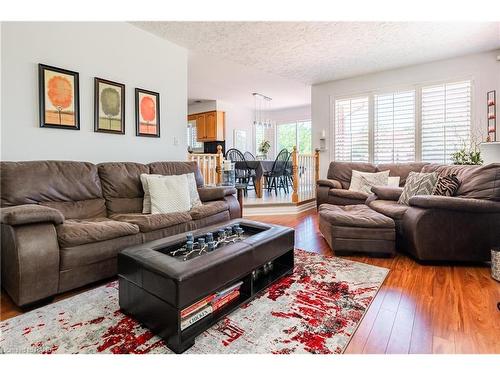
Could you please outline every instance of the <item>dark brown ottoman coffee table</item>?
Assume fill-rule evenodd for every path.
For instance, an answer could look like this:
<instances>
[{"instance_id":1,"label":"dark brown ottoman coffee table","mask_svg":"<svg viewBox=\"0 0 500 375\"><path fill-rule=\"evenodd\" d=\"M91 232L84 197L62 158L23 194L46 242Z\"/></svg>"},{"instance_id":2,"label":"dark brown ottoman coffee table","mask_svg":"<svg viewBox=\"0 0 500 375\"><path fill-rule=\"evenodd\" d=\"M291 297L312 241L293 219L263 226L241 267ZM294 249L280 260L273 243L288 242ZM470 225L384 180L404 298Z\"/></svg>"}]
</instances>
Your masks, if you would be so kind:
<instances>
[{"instance_id":1,"label":"dark brown ottoman coffee table","mask_svg":"<svg viewBox=\"0 0 500 375\"><path fill-rule=\"evenodd\" d=\"M367 253L387 256L395 254L395 222L390 218L373 210L364 204L358 205L339 206L327 204L322 204L319 208L319 227L320 231L336 255L357 252Z\"/></svg>"},{"instance_id":2,"label":"dark brown ottoman coffee table","mask_svg":"<svg viewBox=\"0 0 500 375\"><path fill-rule=\"evenodd\" d=\"M255 295L280 278L293 272L294 262L294 230L290 228L241 219L237 219L225 223L127 248L118 254L119 302L121 309L126 313L131 315L165 340L168 347L177 353L183 352L194 344L195 337L244 303L250 301Z\"/></svg>"}]
</instances>

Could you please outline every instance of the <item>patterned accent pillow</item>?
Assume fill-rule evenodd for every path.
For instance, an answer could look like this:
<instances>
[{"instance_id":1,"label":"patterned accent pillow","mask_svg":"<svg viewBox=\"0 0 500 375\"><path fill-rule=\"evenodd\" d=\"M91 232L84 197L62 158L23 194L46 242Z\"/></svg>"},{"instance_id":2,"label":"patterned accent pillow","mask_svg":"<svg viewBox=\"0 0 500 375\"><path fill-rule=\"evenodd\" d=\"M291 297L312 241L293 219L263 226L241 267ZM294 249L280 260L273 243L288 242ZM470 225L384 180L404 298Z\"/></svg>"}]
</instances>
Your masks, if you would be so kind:
<instances>
[{"instance_id":1,"label":"patterned accent pillow","mask_svg":"<svg viewBox=\"0 0 500 375\"><path fill-rule=\"evenodd\" d=\"M444 176L440 176L433 190L432 195L447 196L455 196L461 183L456 174L452 174Z\"/></svg>"},{"instance_id":2,"label":"patterned accent pillow","mask_svg":"<svg viewBox=\"0 0 500 375\"><path fill-rule=\"evenodd\" d=\"M151 199L151 214L166 213L185 212L189 211L191 207L189 191L188 179L186 175L171 175L169 176L164 176L161 178L153 178L148 181Z\"/></svg>"},{"instance_id":3,"label":"patterned accent pillow","mask_svg":"<svg viewBox=\"0 0 500 375\"><path fill-rule=\"evenodd\" d=\"M153 178L162 178L167 176L156 174L141 174L140 177L144 192L143 205L143 209L142 213L151 214L151 198L150 194L149 181ZM202 205L197 188L196 180L193 172L186 174L188 180L191 208L196 207Z\"/></svg>"},{"instance_id":4,"label":"patterned accent pillow","mask_svg":"<svg viewBox=\"0 0 500 375\"><path fill-rule=\"evenodd\" d=\"M367 184L372 184L368 190L368 194L372 191L370 190L372 186L387 186L388 184L389 170L375 173L363 172L353 170L350 184L349 189L351 191L362 192L366 193L366 188Z\"/></svg>"},{"instance_id":5,"label":"patterned accent pillow","mask_svg":"<svg viewBox=\"0 0 500 375\"><path fill-rule=\"evenodd\" d=\"M438 174L434 172L432 173L418 173L411 171L408 176L402 193L398 201L398 204L409 205L410 198L416 195L431 195L436 184L438 179Z\"/></svg>"}]
</instances>

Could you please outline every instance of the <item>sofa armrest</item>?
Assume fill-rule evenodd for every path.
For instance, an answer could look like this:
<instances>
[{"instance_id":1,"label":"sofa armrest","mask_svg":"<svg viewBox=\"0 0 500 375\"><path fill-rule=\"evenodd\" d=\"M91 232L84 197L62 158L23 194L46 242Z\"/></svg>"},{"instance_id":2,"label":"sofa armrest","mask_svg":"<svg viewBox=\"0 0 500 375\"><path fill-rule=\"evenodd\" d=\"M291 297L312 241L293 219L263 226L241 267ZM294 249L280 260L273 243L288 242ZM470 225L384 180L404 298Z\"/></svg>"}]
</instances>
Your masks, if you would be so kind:
<instances>
[{"instance_id":1,"label":"sofa armrest","mask_svg":"<svg viewBox=\"0 0 500 375\"><path fill-rule=\"evenodd\" d=\"M56 229L53 223L45 222L13 226L1 223L1 276L2 286L18 306L22 306L30 304L54 295L58 293L59 277L60 250L58 245Z\"/></svg>"},{"instance_id":2,"label":"sofa armrest","mask_svg":"<svg viewBox=\"0 0 500 375\"><path fill-rule=\"evenodd\" d=\"M336 180L330 179L320 179L318 180L317 181L317 185L321 186L325 186L331 188L342 189L342 186L340 182Z\"/></svg>"},{"instance_id":3,"label":"sofa armrest","mask_svg":"<svg viewBox=\"0 0 500 375\"><path fill-rule=\"evenodd\" d=\"M206 187L198 188L198 192L201 200L203 202L218 200L224 199L224 197L236 194L236 189L233 187L229 187Z\"/></svg>"},{"instance_id":4,"label":"sofa armrest","mask_svg":"<svg viewBox=\"0 0 500 375\"><path fill-rule=\"evenodd\" d=\"M478 199L442 196L430 195L417 195L409 199L409 205L415 207L440 209L458 211L466 212L489 213L500 213L500 202Z\"/></svg>"},{"instance_id":5,"label":"sofa armrest","mask_svg":"<svg viewBox=\"0 0 500 375\"><path fill-rule=\"evenodd\" d=\"M33 204L28 204L24 205L21 205L9 207L4 207L0 209L0 223L14 226L21 225L39 223L47 223L60 224L64 222L64 217L62 213L56 209L44 206Z\"/></svg>"},{"instance_id":6,"label":"sofa armrest","mask_svg":"<svg viewBox=\"0 0 500 375\"><path fill-rule=\"evenodd\" d=\"M403 190L404 189L400 187L378 186L372 186L371 190L377 197L379 199L383 200L398 201L400 196L401 196Z\"/></svg>"}]
</instances>

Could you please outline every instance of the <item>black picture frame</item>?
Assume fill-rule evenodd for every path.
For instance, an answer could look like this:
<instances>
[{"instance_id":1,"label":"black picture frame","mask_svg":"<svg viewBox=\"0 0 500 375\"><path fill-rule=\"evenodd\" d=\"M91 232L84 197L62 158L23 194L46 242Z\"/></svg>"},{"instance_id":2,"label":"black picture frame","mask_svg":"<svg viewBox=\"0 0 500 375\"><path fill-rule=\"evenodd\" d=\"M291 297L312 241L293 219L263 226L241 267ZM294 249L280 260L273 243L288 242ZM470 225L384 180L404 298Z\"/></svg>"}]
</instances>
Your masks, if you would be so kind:
<instances>
[{"instance_id":1,"label":"black picture frame","mask_svg":"<svg viewBox=\"0 0 500 375\"><path fill-rule=\"evenodd\" d=\"M125 84L120 83L104 79L98 77L94 77L94 132L106 133L113 134L118 134L125 135ZM120 130L107 129L99 127L100 113L99 108L100 110L99 101L100 100L99 85L102 83L111 86L113 86L120 90Z\"/></svg>"},{"instance_id":2,"label":"black picture frame","mask_svg":"<svg viewBox=\"0 0 500 375\"><path fill-rule=\"evenodd\" d=\"M38 64L38 75L39 97L39 126L42 128L52 128L72 130L80 130L80 112L79 79L79 73L74 71L69 70L43 64ZM49 71L72 77L73 79L73 90L72 94L73 112L72 116L73 116L74 125L66 125L62 123L63 108L58 110L59 124L56 122L49 122L47 118L48 111L46 107L46 91L45 72ZM55 105L52 101L52 105L55 106Z\"/></svg>"},{"instance_id":3,"label":"black picture frame","mask_svg":"<svg viewBox=\"0 0 500 375\"><path fill-rule=\"evenodd\" d=\"M159 138L160 136L160 93L152 91L139 88L135 88L135 110L136 132L136 136L146 137L150 137ZM155 128L155 133L141 132L140 110L141 111L139 102L140 94L144 94L146 95L155 97L155 117L156 121Z\"/></svg>"}]
</instances>

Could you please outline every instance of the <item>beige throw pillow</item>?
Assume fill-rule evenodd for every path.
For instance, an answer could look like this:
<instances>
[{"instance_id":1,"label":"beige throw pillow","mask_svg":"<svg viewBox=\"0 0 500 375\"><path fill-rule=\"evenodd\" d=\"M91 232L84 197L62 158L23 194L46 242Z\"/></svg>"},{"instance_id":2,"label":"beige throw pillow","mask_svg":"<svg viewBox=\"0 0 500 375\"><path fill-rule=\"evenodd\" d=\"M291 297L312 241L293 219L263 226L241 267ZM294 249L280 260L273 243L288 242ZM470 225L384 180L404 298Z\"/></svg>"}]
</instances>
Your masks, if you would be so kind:
<instances>
[{"instance_id":1,"label":"beige throw pillow","mask_svg":"<svg viewBox=\"0 0 500 375\"><path fill-rule=\"evenodd\" d=\"M169 176L164 176L161 178L152 178L148 180L149 189L151 200L151 213L153 214L164 213L185 212L189 211L191 207L189 189L188 179L186 175L173 175Z\"/></svg>"},{"instance_id":2,"label":"beige throw pillow","mask_svg":"<svg viewBox=\"0 0 500 375\"><path fill-rule=\"evenodd\" d=\"M350 185L349 190L352 191L367 193L370 194L372 186L387 186L390 170L375 173L363 172L352 170L352 176Z\"/></svg>"},{"instance_id":3,"label":"beige throw pillow","mask_svg":"<svg viewBox=\"0 0 500 375\"><path fill-rule=\"evenodd\" d=\"M149 184L149 180L154 178L158 178L169 177L164 175L152 174L141 174L140 177L144 192L143 206L143 210L142 212L147 214L151 213L151 201ZM197 188L197 185L194 173L189 173L184 175L187 176L189 188L190 200L191 208L196 207L202 205Z\"/></svg>"}]
</instances>

